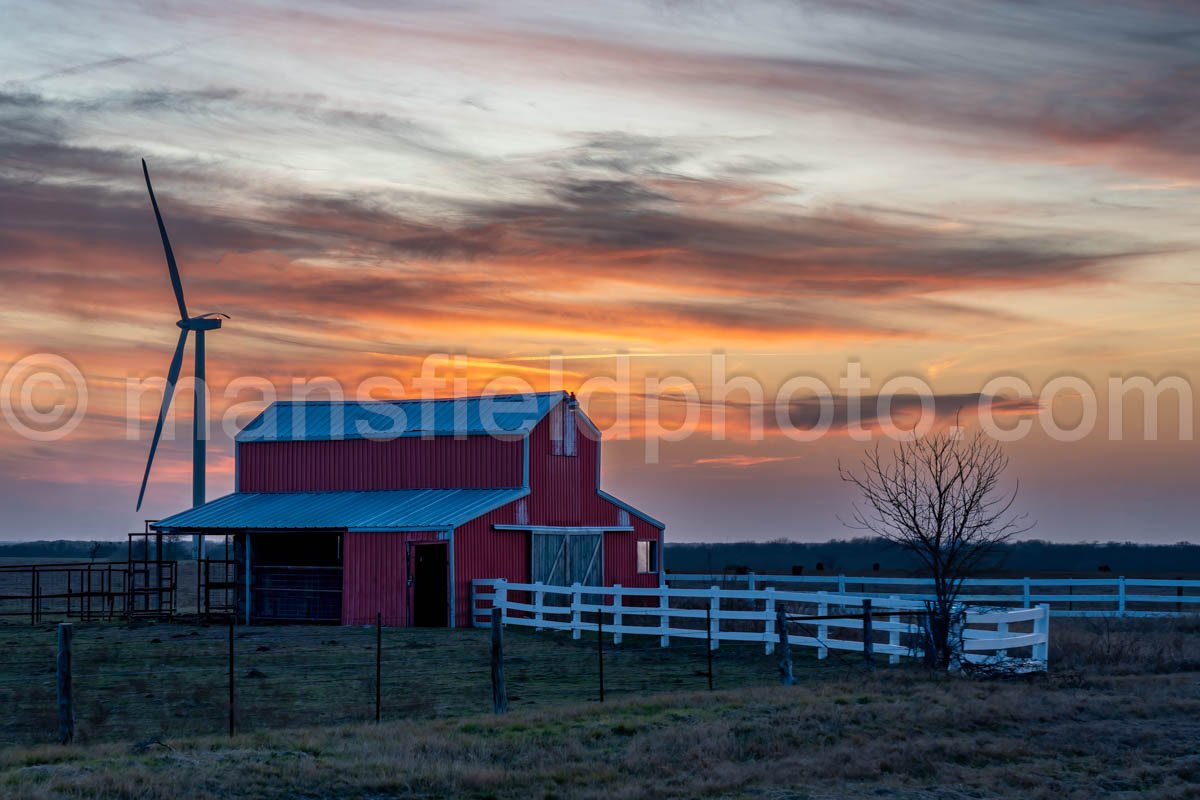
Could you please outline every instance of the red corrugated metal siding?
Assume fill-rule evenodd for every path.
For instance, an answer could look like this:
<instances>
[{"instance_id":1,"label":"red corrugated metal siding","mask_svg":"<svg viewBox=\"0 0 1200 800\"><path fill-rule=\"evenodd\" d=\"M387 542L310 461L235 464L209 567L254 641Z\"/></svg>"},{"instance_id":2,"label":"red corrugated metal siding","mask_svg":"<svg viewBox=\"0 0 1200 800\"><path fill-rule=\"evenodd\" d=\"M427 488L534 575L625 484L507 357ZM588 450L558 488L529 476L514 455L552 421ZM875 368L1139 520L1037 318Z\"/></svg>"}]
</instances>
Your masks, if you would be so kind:
<instances>
[{"instance_id":1,"label":"red corrugated metal siding","mask_svg":"<svg viewBox=\"0 0 1200 800\"><path fill-rule=\"evenodd\" d=\"M515 524L517 503L511 503L455 529L454 535L455 613L455 624L460 627L471 626L471 582L477 579L500 578L515 582L529 582L529 534L524 532L492 529L494 524Z\"/></svg>"},{"instance_id":2,"label":"red corrugated metal siding","mask_svg":"<svg viewBox=\"0 0 1200 800\"><path fill-rule=\"evenodd\" d=\"M358 532L345 534L343 541L343 578L342 625L375 624L377 611L382 613L384 626L405 626L409 624L408 605L406 547L409 542L439 541L437 532Z\"/></svg>"},{"instance_id":3,"label":"red corrugated metal siding","mask_svg":"<svg viewBox=\"0 0 1200 800\"><path fill-rule=\"evenodd\" d=\"M583 503L586 496L595 496L598 443L589 437L590 432L586 426L579 426L577 437L577 456L554 455L551 434L554 415L548 415L530 433L530 484L532 491L529 501L530 523L542 525L584 525Z\"/></svg>"},{"instance_id":4,"label":"red corrugated metal siding","mask_svg":"<svg viewBox=\"0 0 1200 800\"><path fill-rule=\"evenodd\" d=\"M238 445L238 491L257 492L383 490L389 489L518 487L522 485L523 443L518 440L503 440L485 435L458 439L447 437L382 440L355 439L351 440L289 442L245 442Z\"/></svg>"},{"instance_id":5,"label":"red corrugated metal siding","mask_svg":"<svg viewBox=\"0 0 1200 800\"><path fill-rule=\"evenodd\" d=\"M604 579L606 585L619 584L624 587L657 587L659 583L659 574L638 574L637 569L637 551L636 542L640 540L660 541L660 530L638 517L632 517L631 523L635 529L633 532L609 532L604 535Z\"/></svg>"}]
</instances>

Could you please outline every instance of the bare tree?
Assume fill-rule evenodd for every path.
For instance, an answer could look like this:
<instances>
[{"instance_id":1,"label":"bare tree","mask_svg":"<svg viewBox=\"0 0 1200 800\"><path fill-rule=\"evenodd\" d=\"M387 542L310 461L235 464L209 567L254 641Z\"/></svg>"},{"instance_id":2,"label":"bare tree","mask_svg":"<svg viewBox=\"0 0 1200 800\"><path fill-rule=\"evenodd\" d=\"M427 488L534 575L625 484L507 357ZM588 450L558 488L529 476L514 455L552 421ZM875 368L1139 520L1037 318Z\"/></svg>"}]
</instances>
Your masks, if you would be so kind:
<instances>
[{"instance_id":1,"label":"bare tree","mask_svg":"<svg viewBox=\"0 0 1200 800\"><path fill-rule=\"evenodd\" d=\"M930 603L926 646L927 662L942 669L951 665L954 606L965 579L982 567L1002 543L1034 527L1025 523L1026 516L1012 513L1019 483L1008 493L1000 484L1009 462L998 442L980 432L966 439L957 427L897 444L890 458L883 457L878 446L864 455L857 470L837 465L841 479L859 488L863 503L856 503L849 527L869 532L901 547L918 558L934 581L934 600Z\"/></svg>"}]
</instances>

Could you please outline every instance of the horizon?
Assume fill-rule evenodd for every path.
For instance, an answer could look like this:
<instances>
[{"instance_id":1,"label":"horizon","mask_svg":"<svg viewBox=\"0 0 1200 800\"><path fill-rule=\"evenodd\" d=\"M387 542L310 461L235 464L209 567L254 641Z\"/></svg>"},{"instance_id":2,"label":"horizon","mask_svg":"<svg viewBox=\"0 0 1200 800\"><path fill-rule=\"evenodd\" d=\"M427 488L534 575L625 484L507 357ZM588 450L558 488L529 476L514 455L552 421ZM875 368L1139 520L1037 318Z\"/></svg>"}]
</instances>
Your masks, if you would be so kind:
<instances>
[{"instance_id":1,"label":"horizon","mask_svg":"<svg viewBox=\"0 0 1200 800\"><path fill-rule=\"evenodd\" d=\"M138 159L146 158L192 311L232 316L206 339L212 433L208 448L208 500L232 491L232 435L274 397L439 396L509 390L574 391L605 434L602 486L666 523L667 544L846 540L854 495L836 469L924 424L1007 436L1008 484L1020 483L1016 508L1038 524L1025 541L1179 545L1196 529L1195 383L1200 367L1196 319L1200 132L1200 12L1170 5L1096 9L1081 0L1053 5L810 3L803 6L622 3L604 9L537 2L382 9L258 5L161 9L13 7L0 91L0 378L0 541L111 540L190 506L191 349L140 513L134 508L176 329L172 289Z\"/></svg>"}]
</instances>

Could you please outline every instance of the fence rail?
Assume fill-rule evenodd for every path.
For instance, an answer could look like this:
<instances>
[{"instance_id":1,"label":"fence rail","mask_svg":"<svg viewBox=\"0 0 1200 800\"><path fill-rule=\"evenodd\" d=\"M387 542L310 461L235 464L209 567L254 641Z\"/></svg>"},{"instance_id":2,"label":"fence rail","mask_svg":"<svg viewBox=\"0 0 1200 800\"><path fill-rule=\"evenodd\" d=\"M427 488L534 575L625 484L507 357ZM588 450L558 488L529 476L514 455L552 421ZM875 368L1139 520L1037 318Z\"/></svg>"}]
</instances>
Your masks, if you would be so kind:
<instances>
[{"instance_id":1,"label":"fence rail","mask_svg":"<svg viewBox=\"0 0 1200 800\"><path fill-rule=\"evenodd\" d=\"M1092 579L1023 577L966 579L959 601L967 605L1012 605L1028 608L1043 604L1050 605L1052 616L1073 617L1099 617L1103 616L1148 617L1185 613L1200 614L1200 580L1117 578ZM934 599L925 587L932 587L932 580L925 578L830 575L788 575L747 573L722 575L667 573L665 577L669 585L679 587L689 584L697 586L745 586L748 590L767 587L826 591L832 594L881 599L892 597L917 601Z\"/></svg>"},{"instance_id":2,"label":"fence rail","mask_svg":"<svg viewBox=\"0 0 1200 800\"><path fill-rule=\"evenodd\" d=\"M894 663L903 657L922 657L922 630L916 619L928 609L923 599L780 590L773 587L755 589L658 587L654 588L573 586L521 583L495 579L472 582L472 623L483 626L494 607L501 610L504 624L570 632L577 640L585 631L609 633L616 644L626 635L656 636L665 648L673 638L708 640L714 650L724 641L761 643L769 655L781 639L775 623L779 608L814 611L815 619L789 623L800 631L787 637L792 646L816 647L818 658L826 658L830 649L864 652L864 600L883 620L872 619L871 647ZM979 663L1020 658L1018 650L1027 649L1026 663L1044 670L1048 655L1050 608L1044 604L1031 609L964 607L960 633L964 661Z\"/></svg>"}]
</instances>

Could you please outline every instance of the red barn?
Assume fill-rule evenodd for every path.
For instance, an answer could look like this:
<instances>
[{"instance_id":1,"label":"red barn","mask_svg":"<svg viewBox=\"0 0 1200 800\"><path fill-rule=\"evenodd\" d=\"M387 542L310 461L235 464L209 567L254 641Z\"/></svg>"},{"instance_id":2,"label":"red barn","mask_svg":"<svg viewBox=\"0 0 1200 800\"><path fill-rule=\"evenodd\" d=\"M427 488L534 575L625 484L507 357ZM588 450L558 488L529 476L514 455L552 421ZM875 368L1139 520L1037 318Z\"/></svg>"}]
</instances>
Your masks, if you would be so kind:
<instances>
[{"instance_id":1,"label":"red barn","mask_svg":"<svg viewBox=\"0 0 1200 800\"><path fill-rule=\"evenodd\" d=\"M374 622L378 611L387 625L470 626L471 581L499 577L518 582L653 587L660 584L664 524L599 489L600 433L569 394L557 392L428 400L273 403L235 438L235 493L158 521L153 528L166 533L232 536L238 571L238 613L248 621L326 621L356 624Z\"/></svg>"}]
</instances>

